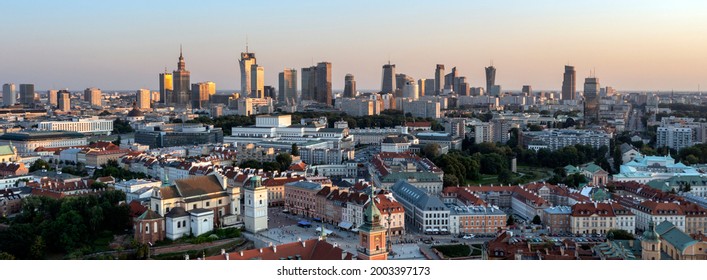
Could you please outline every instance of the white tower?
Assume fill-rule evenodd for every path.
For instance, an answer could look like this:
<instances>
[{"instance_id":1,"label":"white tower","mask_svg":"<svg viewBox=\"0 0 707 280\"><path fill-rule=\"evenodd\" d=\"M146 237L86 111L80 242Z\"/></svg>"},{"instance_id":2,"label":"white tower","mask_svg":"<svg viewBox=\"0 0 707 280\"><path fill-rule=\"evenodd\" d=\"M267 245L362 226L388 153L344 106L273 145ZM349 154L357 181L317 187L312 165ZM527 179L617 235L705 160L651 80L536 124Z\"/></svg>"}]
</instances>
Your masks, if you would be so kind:
<instances>
[{"instance_id":1,"label":"white tower","mask_svg":"<svg viewBox=\"0 0 707 280\"><path fill-rule=\"evenodd\" d=\"M268 225L267 223L268 213L267 189L261 185L261 180L260 176L253 176L244 187L243 190L245 203L244 208L244 219L246 231L254 233L267 229Z\"/></svg>"}]
</instances>

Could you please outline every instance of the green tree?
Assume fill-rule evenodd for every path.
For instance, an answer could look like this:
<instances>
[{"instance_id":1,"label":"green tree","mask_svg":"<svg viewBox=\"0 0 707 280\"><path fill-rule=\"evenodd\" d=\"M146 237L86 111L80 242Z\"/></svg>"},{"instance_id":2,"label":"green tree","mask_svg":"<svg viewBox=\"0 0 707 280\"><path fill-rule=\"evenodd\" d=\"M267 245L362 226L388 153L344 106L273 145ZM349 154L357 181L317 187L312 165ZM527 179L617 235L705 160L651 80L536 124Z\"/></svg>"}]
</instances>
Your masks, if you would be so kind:
<instances>
[{"instance_id":1,"label":"green tree","mask_svg":"<svg viewBox=\"0 0 707 280\"><path fill-rule=\"evenodd\" d=\"M291 155L295 156L299 156L300 155L298 145L295 143L293 143L291 149Z\"/></svg>"},{"instance_id":2,"label":"green tree","mask_svg":"<svg viewBox=\"0 0 707 280\"><path fill-rule=\"evenodd\" d=\"M112 144L117 145L119 146L121 143L122 139L121 135L118 135L117 139L111 142Z\"/></svg>"},{"instance_id":3,"label":"green tree","mask_svg":"<svg viewBox=\"0 0 707 280\"><path fill-rule=\"evenodd\" d=\"M514 225L515 223L515 219L513 215L508 215L508 220L507 218L506 225L509 226Z\"/></svg>"},{"instance_id":4,"label":"green tree","mask_svg":"<svg viewBox=\"0 0 707 280\"><path fill-rule=\"evenodd\" d=\"M504 169L499 173L497 178L500 183L505 184L509 184L511 183L513 178L512 173L508 169Z\"/></svg>"},{"instance_id":5,"label":"green tree","mask_svg":"<svg viewBox=\"0 0 707 280\"><path fill-rule=\"evenodd\" d=\"M444 187L451 186L456 186L460 185L459 179L454 175L452 174L444 174L443 177L443 185Z\"/></svg>"},{"instance_id":6,"label":"green tree","mask_svg":"<svg viewBox=\"0 0 707 280\"><path fill-rule=\"evenodd\" d=\"M276 162L279 163L280 167L280 171L283 171L287 169L292 163L292 156L288 153L281 153L276 156Z\"/></svg>"},{"instance_id":7,"label":"green tree","mask_svg":"<svg viewBox=\"0 0 707 280\"><path fill-rule=\"evenodd\" d=\"M439 156L440 154L440 145L436 143L428 143L423 147L422 154L429 159L433 159Z\"/></svg>"},{"instance_id":8,"label":"green tree","mask_svg":"<svg viewBox=\"0 0 707 280\"><path fill-rule=\"evenodd\" d=\"M41 159L37 159L31 166L30 165L29 172L33 172L39 170L45 169L47 170L51 170L50 165L45 161Z\"/></svg>"},{"instance_id":9,"label":"green tree","mask_svg":"<svg viewBox=\"0 0 707 280\"><path fill-rule=\"evenodd\" d=\"M6 252L0 252L0 260L15 260L15 257L13 255Z\"/></svg>"},{"instance_id":10,"label":"green tree","mask_svg":"<svg viewBox=\"0 0 707 280\"><path fill-rule=\"evenodd\" d=\"M612 229L607 232L607 235L612 234L614 239L617 240L633 240L636 238L631 233L625 230L619 229Z\"/></svg>"},{"instance_id":11,"label":"green tree","mask_svg":"<svg viewBox=\"0 0 707 280\"><path fill-rule=\"evenodd\" d=\"M540 219L539 215L535 215L532 220L532 223L538 225L542 224L541 217Z\"/></svg>"}]
</instances>

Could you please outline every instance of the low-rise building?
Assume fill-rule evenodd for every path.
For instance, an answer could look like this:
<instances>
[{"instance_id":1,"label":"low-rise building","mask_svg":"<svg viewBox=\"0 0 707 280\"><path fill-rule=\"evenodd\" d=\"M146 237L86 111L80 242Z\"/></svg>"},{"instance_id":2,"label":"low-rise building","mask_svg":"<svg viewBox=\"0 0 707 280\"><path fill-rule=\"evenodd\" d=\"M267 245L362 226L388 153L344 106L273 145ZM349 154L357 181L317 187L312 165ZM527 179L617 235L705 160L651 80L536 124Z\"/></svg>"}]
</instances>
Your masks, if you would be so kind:
<instances>
[{"instance_id":1,"label":"low-rise building","mask_svg":"<svg viewBox=\"0 0 707 280\"><path fill-rule=\"evenodd\" d=\"M399 181L390 188L395 198L402 204L405 211L405 219L412 227L412 229L421 233L431 234L450 233L450 211L440 199L439 197L430 194L424 190L404 181Z\"/></svg>"},{"instance_id":2,"label":"low-rise building","mask_svg":"<svg viewBox=\"0 0 707 280\"><path fill-rule=\"evenodd\" d=\"M552 235L565 234L569 234L572 232L571 227L571 221L570 216L572 212L571 207L565 206L558 206L554 207L550 207L543 210L542 222L543 221L548 232Z\"/></svg>"}]
</instances>

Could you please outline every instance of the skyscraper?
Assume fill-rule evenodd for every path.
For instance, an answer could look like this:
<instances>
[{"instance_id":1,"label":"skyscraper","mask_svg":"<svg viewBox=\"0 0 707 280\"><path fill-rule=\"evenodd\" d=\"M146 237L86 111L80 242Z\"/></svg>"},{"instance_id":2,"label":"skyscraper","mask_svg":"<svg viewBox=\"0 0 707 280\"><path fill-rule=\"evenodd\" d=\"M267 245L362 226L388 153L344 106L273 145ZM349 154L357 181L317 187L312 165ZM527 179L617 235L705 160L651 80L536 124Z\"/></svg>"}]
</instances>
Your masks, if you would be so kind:
<instances>
[{"instance_id":1,"label":"skyscraper","mask_svg":"<svg viewBox=\"0 0 707 280\"><path fill-rule=\"evenodd\" d=\"M172 73L168 73L165 68L165 72L159 74L159 92L161 103L169 105L173 103L172 93L173 95L173 77Z\"/></svg>"},{"instance_id":2,"label":"skyscraper","mask_svg":"<svg viewBox=\"0 0 707 280\"><path fill-rule=\"evenodd\" d=\"M48 97L48 102L50 106L54 106L56 107L58 103L58 91L56 90L49 90L47 91Z\"/></svg>"},{"instance_id":3,"label":"skyscraper","mask_svg":"<svg viewBox=\"0 0 707 280\"><path fill-rule=\"evenodd\" d=\"M561 96L562 100L576 100L576 72L573 66L566 65L565 70L563 75L562 92Z\"/></svg>"},{"instance_id":4,"label":"skyscraper","mask_svg":"<svg viewBox=\"0 0 707 280\"><path fill-rule=\"evenodd\" d=\"M69 112L71 108L70 99L70 94L67 90L62 90L58 92L58 104L57 109L64 112Z\"/></svg>"},{"instance_id":5,"label":"skyscraper","mask_svg":"<svg viewBox=\"0 0 707 280\"><path fill-rule=\"evenodd\" d=\"M302 88L301 92L301 96L302 100L314 100L316 99L314 94L315 90L315 84L316 66L311 66L313 67L302 68L301 87Z\"/></svg>"},{"instance_id":6,"label":"skyscraper","mask_svg":"<svg viewBox=\"0 0 707 280\"><path fill-rule=\"evenodd\" d=\"M251 74L252 65L256 64L256 58L254 53L249 53L246 45L246 52L242 52L240 58L239 63L241 74L241 96L247 96L252 93L251 87L252 83Z\"/></svg>"},{"instance_id":7,"label":"skyscraper","mask_svg":"<svg viewBox=\"0 0 707 280\"><path fill-rule=\"evenodd\" d=\"M264 68L256 64L252 64L250 72L251 80L251 89L250 98L265 98L264 89Z\"/></svg>"},{"instance_id":8,"label":"skyscraper","mask_svg":"<svg viewBox=\"0 0 707 280\"><path fill-rule=\"evenodd\" d=\"M3 87L3 105L6 106L10 106L14 105L17 101L15 84L11 83L9 84L4 84Z\"/></svg>"},{"instance_id":9,"label":"skyscraper","mask_svg":"<svg viewBox=\"0 0 707 280\"><path fill-rule=\"evenodd\" d=\"M489 94L489 95L496 96L500 95L500 92L495 92L495 87L496 68L492 65L490 66L485 68L486 80L486 92L490 93Z\"/></svg>"},{"instance_id":10,"label":"skyscraper","mask_svg":"<svg viewBox=\"0 0 707 280\"><path fill-rule=\"evenodd\" d=\"M443 64L436 64L434 86L435 95L437 95L441 94L444 88L445 68Z\"/></svg>"},{"instance_id":11,"label":"skyscraper","mask_svg":"<svg viewBox=\"0 0 707 280\"><path fill-rule=\"evenodd\" d=\"M191 85L191 107L200 109L205 108L210 98L209 89L209 84L205 82L195 83Z\"/></svg>"},{"instance_id":12,"label":"skyscraper","mask_svg":"<svg viewBox=\"0 0 707 280\"><path fill-rule=\"evenodd\" d=\"M435 83L435 79L424 79L424 87L421 85L419 88L421 92L420 96L434 96L435 94L435 88L436 84Z\"/></svg>"},{"instance_id":13,"label":"skyscraper","mask_svg":"<svg viewBox=\"0 0 707 280\"><path fill-rule=\"evenodd\" d=\"M414 79L410 78L411 79L406 79L403 84L402 93L402 97L411 99L412 100L417 100L419 97L419 89L418 85L415 81Z\"/></svg>"},{"instance_id":14,"label":"skyscraper","mask_svg":"<svg viewBox=\"0 0 707 280\"><path fill-rule=\"evenodd\" d=\"M102 94L100 89L96 88L88 88L84 90L84 101L88 102L91 106L103 107L102 106Z\"/></svg>"},{"instance_id":15,"label":"skyscraper","mask_svg":"<svg viewBox=\"0 0 707 280\"><path fill-rule=\"evenodd\" d=\"M19 85L20 95L20 103L26 106L34 106L35 102L35 93L34 84L21 84Z\"/></svg>"},{"instance_id":16,"label":"skyscraper","mask_svg":"<svg viewBox=\"0 0 707 280\"><path fill-rule=\"evenodd\" d=\"M343 96L349 98L354 98L356 95L357 90L356 87L356 82L353 74L346 74L345 79L345 84Z\"/></svg>"},{"instance_id":17,"label":"skyscraper","mask_svg":"<svg viewBox=\"0 0 707 280\"><path fill-rule=\"evenodd\" d=\"M321 103L324 103L331 106L333 105L332 94L332 82L331 78L332 66L330 62L319 62L316 67L315 82L315 92L316 100Z\"/></svg>"},{"instance_id":18,"label":"skyscraper","mask_svg":"<svg viewBox=\"0 0 707 280\"><path fill-rule=\"evenodd\" d=\"M418 82L418 91L420 96L425 96L426 84L426 79L419 79Z\"/></svg>"},{"instance_id":19,"label":"skyscraper","mask_svg":"<svg viewBox=\"0 0 707 280\"><path fill-rule=\"evenodd\" d=\"M388 63L388 64L383 65L382 80L381 92L384 93L394 93L397 87L396 86L396 76L395 65L393 64Z\"/></svg>"},{"instance_id":20,"label":"skyscraper","mask_svg":"<svg viewBox=\"0 0 707 280\"><path fill-rule=\"evenodd\" d=\"M284 104L288 104L293 105L298 103L297 88L297 71L294 69L286 68L281 72L279 74L279 78L278 99L279 103Z\"/></svg>"},{"instance_id":21,"label":"skyscraper","mask_svg":"<svg viewBox=\"0 0 707 280\"><path fill-rule=\"evenodd\" d=\"M136 93L136 100L137 104L136 104L139 109L148 109L150 108L151 100L151 94L149 89L139 89Z\"/></svg>"},{"instance_id":22,"label":"skyscraper","mask_svg":"<svg viewBox=\"0 0 707 280\"><path fill-rule=\"evenodd\" d=\"M457 74L456 67L453 67L450 73L445 75L444 78L444 89L446 90L450 90L454 92L458 91L456 81L457 83Z\"/></svg>"},{"instance_id":23,"label":"skyscraper","mask_svg":"<svg viewBox=\"0 0 707 280\"><path fill-rule=\"evenodd\" d=\"M599 123L599 93L600 87L598 79L595 77L590 77L585 79L584 88L584 120L585 126L593 125Z\"/></svg>"},{"instance_id":24,"label":"skyscraper","mask_svg":"<svg viewBox=\"0 0 707 280\"><path fill-rule=\"evenodd\" d=\"M525 94L531 95L532 93L532 87L529 85L523 85L522 89L522 93L527 93Z\"/></svg>"},{"instance_id":25,"label":"skyscraper","mask_svg":"<svg viewBox=\"0 0 707 280\"><path fill-rule=\"evenodd\" d=\"M175 71L173 71L173 100L172 100L174 107L184 108L189 105L190 97L190 72L186 70L184 56L183 58L181 47L180 48L180 53L178 65L178 69Z\"/></svg>"}]
</instances>

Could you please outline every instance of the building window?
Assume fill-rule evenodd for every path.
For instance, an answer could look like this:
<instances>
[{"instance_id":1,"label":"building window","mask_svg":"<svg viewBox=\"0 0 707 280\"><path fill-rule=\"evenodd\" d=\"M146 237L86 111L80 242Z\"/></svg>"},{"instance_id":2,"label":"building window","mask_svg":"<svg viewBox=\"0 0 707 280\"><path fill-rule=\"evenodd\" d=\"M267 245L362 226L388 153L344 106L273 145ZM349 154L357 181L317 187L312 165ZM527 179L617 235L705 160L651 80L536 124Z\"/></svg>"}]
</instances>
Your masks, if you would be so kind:
<instances>
[{"instance_id":1,"label":"building window","mask_svg":"<svg viewBox=\"0 0 707 280\"><path fill-rule=\"evenodd\" d=\"M193 208L191 209L196 209L197 205L195 204L193 204Z\"/></svg>"},{"instance_id":2,"label":"building window","mask_svg":"<svg viewBox=\"0 0 707 280\"><path fill-rule=\"evenodd\" d=\"M207 201L206 203L206 207L209 207L210 206L210 202Z\"/></svg>"}]
</instances>

